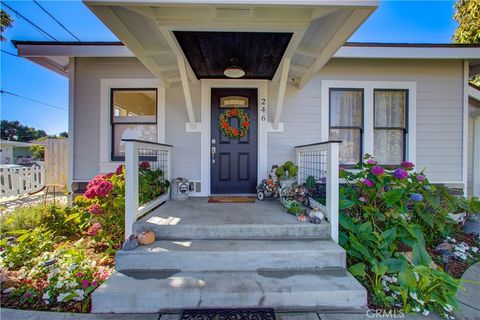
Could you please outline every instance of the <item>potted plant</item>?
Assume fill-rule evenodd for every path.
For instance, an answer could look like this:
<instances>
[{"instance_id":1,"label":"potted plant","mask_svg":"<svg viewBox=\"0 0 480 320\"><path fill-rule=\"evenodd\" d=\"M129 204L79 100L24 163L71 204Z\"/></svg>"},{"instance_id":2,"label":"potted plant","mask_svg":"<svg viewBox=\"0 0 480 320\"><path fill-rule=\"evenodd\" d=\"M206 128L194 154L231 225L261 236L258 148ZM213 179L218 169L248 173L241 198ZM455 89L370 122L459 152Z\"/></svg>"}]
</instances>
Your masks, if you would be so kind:
<instances>
[{"instance_id":1,"label":"potted plant","mask_svg":"<svg viewBox=\"0 0 480 320\"><path fill-rule=\"evenodd\" d=\"M467 211L467 217L465 221L464 228L465 233L469 234L472 233L476 234L477 236L480 235L480 198L476 197L474 197L469 200L465 200L469 203Z\"/></svg>"},{"instance_id":2,"label":"potted plant","mask_svg":"<svg viewBox=\"0 0 480 320\"><path fill-rule=\"evenodd\" d=\"M292 161L287 161L281 166L277 168L275 172L278 178L280 186L284 188L285 187L292 187L293 185L296 181L296 176L298 172L298 166L295 166Z\"/></svg>"}]
</instances>

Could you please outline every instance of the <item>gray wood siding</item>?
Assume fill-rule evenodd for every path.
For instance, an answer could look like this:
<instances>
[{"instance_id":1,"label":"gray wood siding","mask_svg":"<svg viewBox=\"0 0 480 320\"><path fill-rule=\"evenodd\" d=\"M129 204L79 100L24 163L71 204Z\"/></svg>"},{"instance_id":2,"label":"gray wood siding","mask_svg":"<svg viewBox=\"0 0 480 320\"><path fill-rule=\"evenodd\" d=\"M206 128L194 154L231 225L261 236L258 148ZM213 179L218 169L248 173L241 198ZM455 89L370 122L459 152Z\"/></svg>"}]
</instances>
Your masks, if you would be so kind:
<instances>
[{"instance_id":1,"label":"gray wood siding","mask_svg":"<svg viewBox=\"0 0 480 320\"><path fill-rule=\"evenodd\" d=\"M88 180L99 173L100 151L100 132L99 128L100 106L100 82L101 78L118 79L146 79L155 77L135 58L77 58L75 67L74 116L74 179L79 181ZM200 133L185 133L185 122L188 121L182 89L178 86L172 88L166 89L166 119L165 123L166 143L174 145L173 158L174 156L173 173L174 177L182 176L191 179L200 179ZM200 92L199 85L192 87L192 95L195 101L194 106L199 117Z\"/></svg>"},{"instance_id":2,"label":"gray wood siding","mask_svg":"<svg viewBox=\"0 0 480 320\"><path fill-rule=\"evenodd\" d=\"M99 173L100 151L100 132L99 128L100 106L100 80L103 78L153 78L153 75L135 58L77 58L75 68L75 80L74 101L75 105L74 120L74 180L88 180Z\"/></svg>"},{"instance_id":3,"label":"gray wood siding","mask_svg":"<svg viewBox=\"0 0 480 320\"><path fill-rule=\"evenodd\" d=\"M448 60L374 60L332 59L316 77L300 91L292 86L288 88L281 122L284 122L285 129L283 133L269 133L268 158L269 166L294 158L293 146L320 141L321 116L320 112L321 98L321 80L370 81L408 81L417 83L417 157L416 164L419 169L425 168L429 178L433 181L442 182L453 181L460 182L462 178L462 62ZM270 102L275 100L275 91L271 90ZM270 103L270 114L274 113L275 103Z\"/></svg>"}]
</instances>

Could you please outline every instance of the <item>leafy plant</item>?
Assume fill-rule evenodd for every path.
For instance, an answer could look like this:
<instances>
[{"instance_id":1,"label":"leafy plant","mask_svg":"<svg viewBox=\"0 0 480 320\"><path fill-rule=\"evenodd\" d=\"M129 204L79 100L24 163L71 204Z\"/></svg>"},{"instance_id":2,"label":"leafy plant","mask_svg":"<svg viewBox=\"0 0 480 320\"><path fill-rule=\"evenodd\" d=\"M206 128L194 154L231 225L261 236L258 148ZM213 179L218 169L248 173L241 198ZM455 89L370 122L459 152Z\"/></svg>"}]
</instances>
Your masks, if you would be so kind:
<instances>
[{"instance_id":1,"label":"leafy plant","mask_svg":"<svg viewBox=\"0 0 480 320\"><path fill-rule=\"evenodd\" d=\"M311 176L308 176L306 180L305 185L307 188L311 190L316 188L316 181L315 177Z\"/></svg>"},{"instance_id":2,"label":"leafy plant","mask_svg":"<svg viewBox=\"0 0 480 320\"><path fill-rule=\"evenodd\" d=\"M289 161L287 161L281 166L276 169L276 174L278 178L283 180L292 178L296 177L296 176L298 172L298 166L295 166L293 162Z\"/></svg>"},{"instance_id":3,"label":"leafy plant","mask_svg":"<svg viewBox=\"0 0 480 320\"><path fill-rule=\"evenodd\" d=\"M434 240L449 233L453 223L448 214L463 206L463 200L450 195L445 188L431 185L423 173L413 172L413 163L405 162L394 168L385 168L378 166L375 160L366 155L365 162L358 165L355 171L341 171L340 175L346 183L341 189L340 204L341 213L339 243L346 249L348 256L349 271L369 288L372 294L372 304L389 308L402 307L405 312L436 312L443 315L457 308L455 297L459 282L433 264L425 248L426 244L434 243ZM398 252L406 245L411 249L412 253Z\"/></svg>"},{"instance_id":4,"label":"leafy plant","mask_svg":"<svg viewBox=\"0 0 480 320\"><path fill-rule=\"evenodd\" d=\"M17 208L11 212L0 215L0 231L2 235L12 231L19 230L30 230L40 225L48 210L48 206L42 205L28 206L22 206Z\"/></svg>"}]
</instances>

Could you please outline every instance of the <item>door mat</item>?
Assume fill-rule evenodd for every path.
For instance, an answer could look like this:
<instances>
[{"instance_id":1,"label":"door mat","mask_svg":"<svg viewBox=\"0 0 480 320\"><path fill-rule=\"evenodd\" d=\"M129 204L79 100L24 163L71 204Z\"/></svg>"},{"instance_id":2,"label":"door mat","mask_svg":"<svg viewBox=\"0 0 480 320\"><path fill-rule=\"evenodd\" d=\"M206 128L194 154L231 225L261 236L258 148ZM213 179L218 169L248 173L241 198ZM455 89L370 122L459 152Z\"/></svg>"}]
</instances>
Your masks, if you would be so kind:
<instances>
[{"instance_id":1,"label":"door mat","mask_svg":"<svg viewBox=\"0 0 480 320\"><path fill-rule=\"evenodd\" d=\"M197 319L206 320L276 320L274 310L269 308L260 308L258 309L199 309L183 310L180 316L179 320L199 320Z\"/></svg>"},{"instance_id":2,"label":"door mat","mask_svg":"<svg viewBox=\"0 0 480 320\"><path fill-rule=\"evenodd\" d=\"M208 200L209 203L254 203L255 201L255 197L235 196L210 196Z\"/></svg>"}]
</instances>

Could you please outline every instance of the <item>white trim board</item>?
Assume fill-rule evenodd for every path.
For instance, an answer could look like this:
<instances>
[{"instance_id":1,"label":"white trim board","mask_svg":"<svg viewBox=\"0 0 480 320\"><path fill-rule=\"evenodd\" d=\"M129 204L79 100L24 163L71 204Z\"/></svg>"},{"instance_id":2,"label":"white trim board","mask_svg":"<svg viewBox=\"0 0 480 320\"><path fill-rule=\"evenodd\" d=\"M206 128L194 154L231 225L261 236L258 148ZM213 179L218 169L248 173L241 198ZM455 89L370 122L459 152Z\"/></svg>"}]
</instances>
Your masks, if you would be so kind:
<instances>
[{"instance_id":1,"label":"white trim board","mask_svg":"<svg viewBox=\"0 0 480 320\"><path fill-rule=\"evenodd\" d=\"M364 123L363 146L363 154L367 153L374 155L373 151L374 145L374 134L373 130L374 126L374 89L408 89L408 112L407 145L405 159L416 164L416 86L416 82L379 81L364 81L322 80L321 105L321 115L322 119L321 134L321 141L329 141L329 88L355 88L364 89Z\"/></svg>"},{"instance_id":2,"label":"white trim board","mask_svg":"<svg viewBox=\"0 0 480 320\"><path fill-rule=\"evenodd\" d=\"M202 192L195 196L209 196L211 191L211 167L210 163L211 131L211 88L256 88L258 91L258 134L257 141L258 145L257 160L257 183L260 183L264 176L268 174L267 152L268 148L268 132L283 132L283 123L279 123L279 127L273 131L273 124L268 122L268 80L226 80L222 79L218 80L213 80L201 79L201 122L197 122L195 129L191 129L189 123L186 123L186 132L201 132L201 172Z\"/></svg>"},{"instance_id":3,"label":"white trim board","mask_svg":"<svg viewBox=\"0 0 480 320\"><path fill-rule=\"evenodd\" d=\"M473 174L473 186L472 195L480 197L480 114L473 119L473 146L472 150L473 154L472 153L473 159L473 169L471 174Z\"/></svg>"},{"instance_id":4,"label":"white trim board","mask_svg":"<svg viewBox=\"0 0 480 320\"><path fill-rule=\"evenodd\" d=\"M158 90L157 101L157 142L161 143L165 143L165 87L161 85L160 80L152 78L148 79L123 78L125 79L101 79L100 82L100 127L100 160L99 167L101 173L110 172L115 170L119 163L124 163L121 161L111 161L111 135L112 133L110 121L110 90L113 88L155 88Z\"/></svg>"},{"instance_id":5,"label":"white trim board","mask_svg":"<svg viewBox=\"0 0 480 320\"><path fill-rule=\"evenodd\" d=\"M67 178L68 184L67 189L70 193L72 190L72 186L74 179L74 162L75 164L74 155L75 133L75 123L74 119L75 109L75 70L76 58L72 56L69 60L69 76L68 74L69 82L69 97L68 120L68 169Z\"/></svg>"}]
</instances>

